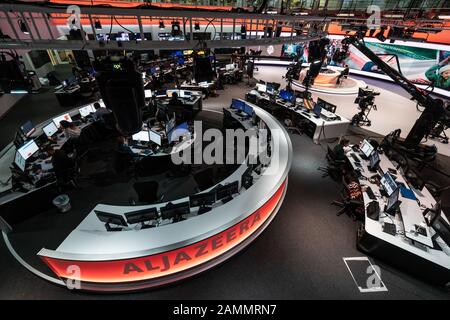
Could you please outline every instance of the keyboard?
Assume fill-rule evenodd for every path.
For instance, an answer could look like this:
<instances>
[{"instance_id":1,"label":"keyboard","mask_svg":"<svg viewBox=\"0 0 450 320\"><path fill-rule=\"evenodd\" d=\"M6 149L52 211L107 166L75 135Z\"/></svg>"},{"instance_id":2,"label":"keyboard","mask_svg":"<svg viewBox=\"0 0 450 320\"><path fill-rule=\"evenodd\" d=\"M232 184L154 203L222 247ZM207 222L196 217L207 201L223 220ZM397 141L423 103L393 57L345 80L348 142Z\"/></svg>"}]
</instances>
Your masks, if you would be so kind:
<instances>
[{"instance_id":1,"label":"keyboard","mask_svg":"<svg viewBox=\"0 0 450 320\"><path fill-rule=\"evenodd\" d=\"M355 162L361 162L361 160L355 155L357 154L351 153L350 154L350 155Z\"/></svg>"},{"instance_id":2,"label":"keyboard","mask_svg":"<svg viewBox=\"0 0 450 320\"><path fill-rule=\"evenodd\" d=\"M396 234L396 228L395 224L388 223L384 223L383 228L383 232L390 234L395 236Z\"/></svg>"},{"instance_id":3,"label":"keyboard","mask_svg":"<svg viewBox=\"0 0 450 320\"><path fill-rule=\"evenodd\" d=\"M366 191L367 194L371 200L376 200L377 198L374 193L373 190L369 187L371 186L369 186Z\"/></svg>"}]
</instances>

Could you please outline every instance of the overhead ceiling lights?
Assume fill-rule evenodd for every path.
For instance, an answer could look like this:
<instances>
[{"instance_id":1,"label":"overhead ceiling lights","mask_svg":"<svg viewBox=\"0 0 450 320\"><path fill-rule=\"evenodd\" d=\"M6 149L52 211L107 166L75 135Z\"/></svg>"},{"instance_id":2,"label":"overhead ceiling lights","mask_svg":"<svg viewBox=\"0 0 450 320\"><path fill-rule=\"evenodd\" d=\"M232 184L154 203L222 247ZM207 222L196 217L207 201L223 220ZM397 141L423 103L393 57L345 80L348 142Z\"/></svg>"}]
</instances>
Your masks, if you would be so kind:
<instances>
[{"instance_id":1,"label":"overhead ceiling lights","mask_svg":"<svg viewBox=\"0 0 450 320\"><path fill-rule=\"evenodd\" d=\"M172 21L172 29L171 33L172 37L178 37L182 36L182 32L181 30L179 21Z\"/></svg>"},{"instance_id":2,"label":"overhead ceiling lights","mask_svg":"<svg viewBox=\"0 0 450 320\"><path fill-rule=\"evenodd\" d=\"M94 23L94 26L96 30L102 30L102 26L100 20L98 19L96 19Z\"/></svg>"},{"instance_id":3,"label":"overhead ceiling lights","mask_svg":"<svg viewBox=\"0 0 450 320\"><path fill-rule=\"evenodd\" d=\"M19 19L18 21L19 29L25 34L29 34L29 31L25 23L22 19Z\"/></svg>"},{"instance_id":4,"label":"overhead ceiling lights","mask_svg":"<svg viewBox=\"0 0 450 320\"><path fill-rule=\"evenodd\" d=\"M161 20L160 19L159 25L159 29L165 29L165 26L163 21Z\"/></svg>"},{"instance_id":5,"label":"overhead ceiling lights","mask_svg":"<svg viewBox=\"0 0 450 320\"><path fill-rule=\"evenodd\" d=\"M196 21L194 26L194 30L200 30L200 25L198 21Z\"/></svg>"}]
</instances>

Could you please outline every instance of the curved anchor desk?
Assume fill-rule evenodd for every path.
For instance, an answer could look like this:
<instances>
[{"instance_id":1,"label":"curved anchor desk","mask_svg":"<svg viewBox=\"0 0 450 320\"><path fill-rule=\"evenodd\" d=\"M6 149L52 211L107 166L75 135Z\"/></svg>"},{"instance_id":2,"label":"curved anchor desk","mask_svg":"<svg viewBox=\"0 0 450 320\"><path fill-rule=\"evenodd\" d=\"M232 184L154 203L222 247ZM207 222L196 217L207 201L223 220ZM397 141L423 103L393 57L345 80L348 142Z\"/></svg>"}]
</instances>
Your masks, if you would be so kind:
<instances>
[{"instance_id":1,"label":"curved anchor desk","mask_svg":"<svg viewBox=\"0 0 450 320\"><path fill-rule=\"evenodd\" d=\"M249 189L242 188L239 194L225 204L216 204L210 212L200 215L191 210L191 217L184 221L168 224L163 223L157 227L139 230L137 228L119 232L107 232L92 210L76 229L54 250L42 249L38 254L41 258L61 280L53 279L55 283L63 284L69 279L80 279L81 289L91 291L124 291L135 290L162 285L183 279L199 273L224 261L245 247L259 235L273 219L282 203L287 187L287 178L292 159L292 147L288 134L279 122L261 108L251 105L254 109L257 117L264 122L272 137L273 143L273 150L270 163L258 177ZM98 204L94 209L123 215L128 212L151 207L160 207L166 204L162 203L154 205L133 207ZM222 184L240 179L247 166L244 161L233 174L220 183ZM248 125L249 120L240 119L244 128ZM177 203L189 199L185 198L172 202ZM74 269L80 271L76 277L73 273Z\"/></svg>"}]
</instances>

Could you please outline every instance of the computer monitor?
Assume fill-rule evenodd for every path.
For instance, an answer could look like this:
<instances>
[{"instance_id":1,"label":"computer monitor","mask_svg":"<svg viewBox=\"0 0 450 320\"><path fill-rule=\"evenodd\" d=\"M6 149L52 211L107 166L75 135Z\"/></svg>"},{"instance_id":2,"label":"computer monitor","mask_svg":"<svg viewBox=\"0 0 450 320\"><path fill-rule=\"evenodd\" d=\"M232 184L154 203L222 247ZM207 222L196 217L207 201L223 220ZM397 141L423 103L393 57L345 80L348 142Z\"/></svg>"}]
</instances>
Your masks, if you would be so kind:
<instances>
[{"instance_id":1,"label":"computer monitor","mask_svg":"<svg viewBox=\"0 0 450 320\"><path fill-rule=\"evenodd\" d=\"M145 131L143 130L133 135L132 136L132 140L137 141L145 142L149 142L150 140L150 138L149 131Z\"/></svg>"},{"instance_id":2,"label":"computer monitor","mask_svg":"<svg viewBox=\"0 0 450 320\"><path fill-rule=\"evenodd\" d=\"M58 129L54 122L51 122L44 127L43 126L43 131L46 135L46 136L50 138L51 137L56 133L57 133Z\"/></svg>"},{"instance_id":3,"label":"computer monitor","mask_svg":"<svg viewBox=\"0 0 450 320\"><path fill-rule=\"evenodd\" d=\"M231 71L235 69L235 65L233 64L227 64L225 67L225 68L227 71Z\"/></svg>"},{"instance_id":4,"label":"computer monitor","mask_svg":"<svg viewBox=\"0 0 450 320\"><path fill-rule=\"evenodd\" d=\"M167 91L165 90L157 90L156 93L156 97L159 98L167 97Z\"/></svg>"},{"instance_id":5,"label":"computer monitor","mask_svg":"<svg viewBox=\"0 0 450 320\"><path fill-rule=\"evenodd\" d=\"M189 128L187 122L185 122L181 124L172 129L169 133L168 138L169 143L176 142L178 142L180 138L181 137L190 135L190 133Z\"/></svg>"},{"instance_id":6,"label":"computer monitor","mask_svg":"<svg viewBox=\"0 0 450 320\"><path fill-rule=\"evenodd\" d=\"M29 140L17 150L24 159L26 160L28 159L40 149L34 140Z\"/></svg>"},{"instance_id":7,"label":"computer monitor","mask_svg":"<svg viewBox=\"0 0 450 320\"><path fill-rule=\"evenodd\" d=\"M218 200L222 200L223 202L227 202L231 200L233 194L239 193L239 185L237 180L233 182L223 186L219 186L216 190L216 199Z\"/></svg>"},{"instance_id":8,"label":"computer monitor","mask_svg":"<svg viewBox=\"0 0 450 320\"><path fill-rule=\"evenodd\" d=\"M152 91L149 89L145 90L144 89L145 98L149 98L148 99L152 97Z\"/></svg>"},{"instance_id":9,"label":"computer monitor","mask_svg":"<svg viewBox=\"0 0 450 320\"><path fill-rule=\"evenodd\" d=\"M26 160L25 159L21 154L20 152L16 151L15 158L14 162L18 168L22 171L25 171L26 164Z\"/></svg>"},{"instance_id":10,"label":"computer monitor","mask_svg":"<svg viewBox=\"0 0 450 320\"><path fill-rule=\"evenodd\" d=\"M180 65L184 65L185 61L185 59L183 58L179 58L177 61L178 64Z\"/></svg>"},{"instance_id":11,"label":"computer monitor","mask_svg":"<svg viewBox=\"0 0 450 320\"><path fill-rule=\"evenodd\" d=\"M398 189L398 185L397 184L390 173L388 172L386 172L381 179L380 182L384 190L387 194L389 197Z\"/></svg>"},{"instance_id":12,"label":"computer monitor","mask_svg":"<svg viewBox=\"0 0 450 320\"><path fill-rule=\"evenodd\" d=\"M149 208L135 211L126 213L125 216L128 223L129 224L135 224L142 223L150 221L155 220L158 218L158 214L157 209L153 207L154 208Z\"/></svg>"},{"instance_id":13,"label":"computer monitor","mask_svg":"<svg viewBox=\"0 0 450 320\"><path fill-rule=\"evenodd\" d=\"M332 113L335 113L337 107L334 105L328 102L323 100L320 98L317 99L317 104L320 104L322 108Z\"/></svg>"},{"instance_id":14,"label":"computer monitor","mask_svg":"<svg viewBox=\"0 0 450 320\"><path fill-rule=\"evenodd\" d=\"M362 143L360 147L360 150L364 156L368 158L372 153L374 150L374 148L370 142L365 139Z\"/></svg>"},{"instance_id":15,"label":"computer monitor","mask_svg":"<svg viewBox=\"0 0 450 320\"><path fill-rule=\"evenodd\" d=\"M253 166L249 166L251 167L248 167L242 176L241 181L241 187L245 187L243 188L248 189L253 185L253 178L252 174L253 170Z\"/></svg>"},{"instance_id":16,"label":"computer monitor","mask_svg":"<svg viewBox=\"0 0 450 320\"><path fill-rule=\"evenodd\" d=\"M395 189L389 197L386 205L385 212L394 216L398 208L399 200L400 189L398 188L396 189Z\"/></svg>"},{"instance_id":17,"label":"computer monitor","mask_svg":"<svg viewBox=\"0 0 450 320\"><path fill-rule=\"evenodd\" d=\"M244 109L242 111L249 116L253 116L254 112L254 111L253 107L247 104L244 104Z\"/></svg>"},{"instance_id":18,"label":"computer monitor","mask_svg":"<svg viewBox=\"0 0 450 320\"><path fill-rule=\"evenodd\" d=\"M34 126L31 121L29 121L27 122L21 126L21 130L23 134L27 137L31 136L34 131L36 130Z\"/></svg>"},{"instance_id":19,"label":"computer monitor","mask_svg":"<svg viewBox=\"0 0 450 320\"><path fill-rule=\"evenodd\" d=\"M292 102L293 98L294 97L292 92L288 90L284 89L280 91L279 94L282 100L283 99L285 101Z\"/></svg>"},{"instance_id":20,"label":"computer monitor","mask_svg":"<svg viewBox=\"0 0 450 320\"><path fill-rule=\"evenodd\" d=\"M117 34L116 41L130 41L130 37L128 33L126 32L120 32Z\"/></svg>"},{"instance_id":21,"label":"computer monitor","mask_svg":"<svg viewBox=\"0 0 450 320\"><path fill-rule=\"evenodd\" d=\"M166 135L169 136L169 133L172 131L176 124L176 119L174 116L173 118L166 122Z\"/></svg>"},{"instance_id":22,"label":"computer monitor","mask_svg":"<svg viewBox=\"0 0 450 320\"><path fill-rule=\"evenodd\" d=\"M76 76L72 76L70 77L65 80L67 85L69 86L74 84L77 83L77 79Z\"/></svg>"},{"instance_id":23,"label":"computer monitor","mask_svg":"<svg viewBox=\"0 0 450 320\"><path fill-rule=\"evenodd\" d=\"M94 212L100 221L101 221L107 224L112 224L120 226L128 226L123 216L106 212L95 210L94 211Z\"/></svg>"},{"instance_id":24,"label":"computer monitor","mask_svg":"<svg viewBox=\"0 0 450 320\"><path fill-rule=\"evenodd\" d=\"M62 115L61 115L53 119L53 121L57 127L58 128L60 128L60 122L64 120L70 122L72 122L72 120L71 116L67 113Z\"/></svg>"},{"instance_id":25,"label":"computer monitor","mask_svg":"<svg viewBox=\"0 0 450 320\"><path fill-rule=\"evenodd\" d=\"M175 221L179 221L182 216L190 213L190 205L188 201L176 204L168 203L165 207L161 207L160 209L161 213L161 217L164 219L175 219Z\"/></svg>"},{"instance_id":26,"label":"computer monitor","mask_svg":"<svg viewBox=\"0 0 450 320\"><path fill-rule=\"evenodd\" d=\"M171 98L173 95L173 93L177 93L177 94L180 98L180 95L179 90L175 89L169 89L171 90L167 90L167 93L166 91L168 97Z\"/></svg>"},{"instance_id":27,"label":"computer monitor","mask_svg":"<svg viewBox=\"0 0 450 320\"><path fill-rule=\"evenodd\" d=\"M202 193L193 195L189 197L190 201L190 207L196 207L209 206L215 203L215 196L216 196L214 192L205 192L207 193Z\"/></svg>"},{"instance_id":28,"label":"computer monitor","mask_svg":"<svg viewBox=\"0 0 450 320\"><path fill-rule=\"evenodd\" d=\"M161 135L157 132L152 130L148 130L149 134L150 141L158 145L159 146L161 146L162 142L162 140Z\"/></svg>"},{"instance_id":29,"label":"computer monitor","mask_svg":"<svg viewBox=\"0 0 450 320\"><path fill-rule=\"evenodd\" d=\"M101 106L99 107L106 108L106 106L102 99L100 99L101 100L98 100L99 105Z\"/></svg>"},{"instance_id":30,"label":"computer monitor","mask_svg":"<svg viewBox=\"0 0 450 320\"><path fill-rule=\"evenodd\" d=\"M267 86L264 84L257 83L256 86L257 91L262 92L264 92L264 94L267 90Z\"/></svg>"},{"instance_id":31,"label":"computer monitor","mask_svg":"<svg viewBox=\"0 0 450 320\"><path fill-rule=\"evenodd\" d=\"M179 96L182 98L190 98L192 96L192 92L190 91L183 90L179 90Z\"/></svg>"},{"instance_id":32,"label":"computer monitor","mask_svg":"<svg viewBox=\"0 0 450 320\"><path fill-rule=\"evenodd\" d=\"M317 103L314 105L313 112L317 117L320 117L322 113L322 105L318 103Z\"/></svg>"},{"instance_id":33,"label":"computer monitor","mask_svg":"<svg viewBox=\"0 0 450 320\"><path fill-rule=\"evenodd\" d=\"M91 114L91 113L95 113L96 111L95 107L91 104L86 106L85 106L79 109L80 116L84 118L85 118Z\"/></svg>"},{"instance_id":34,"label":"computer monitor","mask_svg":"<svg viewBox=\"0 0 450 320\"><path fill-rule=\"evenodd\" d=\"M246 103L243 101L235 99L232 99L232 101L231 108L234 109L242 111L244 110Z\"/></svg>"},{"instance_id":35,"label":"computer monitor","mask_svg":"<svg viewBox=\"0 0 450 320\"><path fill-rule=\"evenodd\" d=\"M371 155L369 161L369 169L372 171L374 171L378 169L379 164L381 160L380 159L379 153L375 150L374 150Z\"/></svg>"},{"instance_id":36,"label":"computer monitor","mask_svg":"<svg viewBox=\"0 0 450 320\"><path fill-rule=\"evenodd\" d=\"M272 83L267 83L266 86L266 92L269 94L274 94L276 90L273 85Z\"/></svg>"}]
</instances>

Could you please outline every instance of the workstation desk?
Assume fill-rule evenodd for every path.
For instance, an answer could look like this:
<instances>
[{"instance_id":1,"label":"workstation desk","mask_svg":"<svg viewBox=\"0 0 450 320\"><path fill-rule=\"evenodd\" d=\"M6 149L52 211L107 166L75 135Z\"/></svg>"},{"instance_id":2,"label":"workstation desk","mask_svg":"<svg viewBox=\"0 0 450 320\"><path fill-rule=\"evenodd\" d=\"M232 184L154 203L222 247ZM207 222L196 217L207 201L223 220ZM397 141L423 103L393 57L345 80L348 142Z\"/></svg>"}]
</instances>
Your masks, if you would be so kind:
<instances>
[{"instance_id":1,"label":"workstation desk","mask_svg":"<svg viewBox=\"0 0 450 320\"><path fill-rule=\"evenodd\" d=\"M52 200L57 195L56 178L47 180L45 184L38 185L32 184L27 184L23 192L14 190L11 181L2 190L0 197L1 216L10 224L14 224L21 221L37 212L48 209L52 206ZM12 142L0 153L0 172L9 172L9 177L11 177L11 167L14 162L14 157L16 152L16 148ZM54 135L52 145L54 149L59 149L63 147L69 139L65 134L59 132ZM36 125L36 129L29 139L38 139L45 135L42 129L53 120L50 119L42 123ZM52 159L50 158L43 159L38 157L28 163L26 167L30 168L34 163L46 167L44 171L51 171L52 167L51 164L45 164ZM75 119L79 117L79 108L57 115L55 118L68 114L71 118ZM94 121L90 120L81 123L79 127L82 130L90 126ZM38 182L30 172L30 178L34 183ZM101 99L99 104L103 105Z\"/></svg>"},{"instance_id":2,"label":"workstation desk","mask_svg":"<svg viewBox=\"0 0 450 320\"><path fill-rule=\"evenodd\" d=\"M297 118L302 120L306 120L308 124L305 133L313 139L314 143L318 143L322 140L328 139L337 138L346 133L351 121L340 115L327 113L328 118L324 116L322 117L316 117L313 113L302 107L304 103L302 99L297 98L295 107L289 102L287 102L278 97L271 97L271 95L259 91L255 89L246 94L246 99L250 99L256 102L257 105L271 105L282 109Z\"/></svg>"},{"instance_id":3,"label":"workstation desk","mask_svg":"<svg viewBox=\"0 0 450 320\"><path fill-rule=\"evenodd\" d=\"M387 201L379 192L379 186L365 179L375 174L368 169L369 162L361 158L360 154L352 151L347 154L347 158L354 170L359 170L362 175L359 179L360 186L370 186L376 197L380 208L380 219L374 220L368 216L367 208L369 203L373 201L366 192L363 193L365 212L365 222L358 227L357 242L358 249L420 277L442 285L448 285L450 281L450 248L440 237L436 238L434 244L432 239L435 234L433 228L427 226L423 213L425 209L432 207L437 203L426 187L419 191L406 182L401 168L397 168L385 154L381 154L379 167L384 172L393 169L397 170L396 182L401 183L411 189L418 201L405 198L400 194L400 212L393 217L383 212ZM396 227L396 235L385 232L383 228L385 223L394 223ZM416 225L426 229L426 236L416 232ZM357 154L361 164L356 162L350 154ZM444 213L443 218L448 221Z\"/></svg>"},{"instance_id":4,"label":"workstation desk","mask_svg":"<svg viewBox=\"0 0 450 320\"><path fill-rule=\"evenodd\" d=\"M200 112L203 107L203 99L201 91L190 90L184 89L170 89L166 90L158 90L151 93L155 102L164 106L169 106L171 97L174 91L178 94L178 98L182 103L184 108L195 113ZM163 94L161 93L166 92Z\"/></svg>"},{"instance_id":5,"label":"workstation desk","mask_svg":"<svg viewBox=\"0 0 450 320\"><path fill-rule=\"evenodd\" d=\"M99 203L55 250L43 248L38 254L42 259L58 277L54 282L63 285L66 280L72 277L67 268L72 264L81 267L81 289L93 291L120 291L135 290L162 285L183 279L199 273L224 261L241 250L257 237L273 219L282 203L287 187L287 176L292 162L292 147L288 134L280 123L268 113L260 108L252 105L257 118L264 122L272 137L273 149L279 151L271 156L270 162L260 173L252 172L255 182L247 189L241 187L241 177L248 167L247 160L240 164L237 170L219 184L224 185L235 181L239 182L239 192L229 202L223 203L216 202L210 211L201 215L197 215L196 209L191 208L189 217L182 221L174 223L162 221L152 228L141 229L136 225L125 231L108 232L96 216L94 210L99 210L121 215L133 211L152 207L161 208L165 203L143 206L113 206ZM184 198L172 201L174 204L189 200ZM201 192L209 192L218 186L214 186Z\"/></svg>"}]
</instances>

